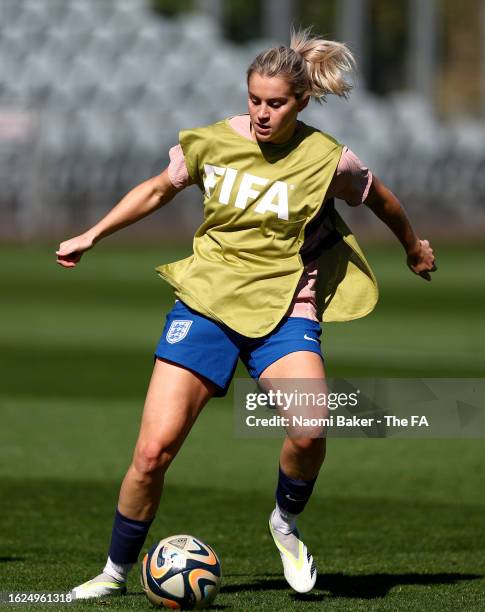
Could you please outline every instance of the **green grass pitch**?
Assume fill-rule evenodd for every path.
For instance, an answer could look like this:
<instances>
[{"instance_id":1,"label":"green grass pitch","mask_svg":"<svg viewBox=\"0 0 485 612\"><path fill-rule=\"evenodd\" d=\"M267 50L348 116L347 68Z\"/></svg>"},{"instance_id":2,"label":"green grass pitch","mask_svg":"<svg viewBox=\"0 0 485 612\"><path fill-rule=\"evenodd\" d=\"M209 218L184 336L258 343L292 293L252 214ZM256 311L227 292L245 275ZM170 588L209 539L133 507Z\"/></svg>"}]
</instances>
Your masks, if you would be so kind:
<instances>
[{"instance_id":1,"label":"green grass pitch","mask_svg":"<svg viewBox=\"0 0 485 612\"><path fill-rule=\"evenodd\" d=\"M54 264L53 247L0 246L1 315L0 324L0 495L2 512L0 532L0 591L64 591L99 572L106 556L119 483L129 461L152 364L152 352L173 297L165 284L157 278L153 267L187 252L105 243L87 255L77 270L63 270ZM485 457L483 440L330 439L327 459L300 527L320 569L316 589L308 596L293 595L282 577L280 560L265 526L273 501L279 440L236 438L233 429L232 398L210 401L167 476L165 494L147 543L180 532L195 534L213 546L221 558L224 581L214 609L263 610L485 610ZM329 376L450 377L484 377L485 368L484 286L479 277L485 264L485 249L444 246L436 249L440 269L430 285L408 272L399 246L368 248L367 253L380 281L381 299L375 313L360 321L325 326L323 343ZM73 604L72 610L150 610L150 605L140 589L137 572L132 573L126 598ZM62 609L53 605L33 608Z\"/></svg>"}]
</instances>

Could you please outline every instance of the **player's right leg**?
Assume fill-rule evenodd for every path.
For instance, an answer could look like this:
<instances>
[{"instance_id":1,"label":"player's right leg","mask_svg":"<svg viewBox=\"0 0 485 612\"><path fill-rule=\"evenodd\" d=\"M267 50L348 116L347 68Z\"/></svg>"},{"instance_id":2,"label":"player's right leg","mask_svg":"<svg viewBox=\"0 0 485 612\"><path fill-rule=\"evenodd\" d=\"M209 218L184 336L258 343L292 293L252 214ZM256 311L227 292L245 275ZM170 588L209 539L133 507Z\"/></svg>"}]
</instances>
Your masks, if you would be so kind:
<instances>
[{"instance_id":1,"label":"player's right leg","mask_svg":"<svg viewBox=\"0 0 485 612\"><path fill-rule=\"evenodd\" d=\"M122 484L114 522L108 559L103 574L73 590L77 597L89 598L124 593L127 573L136 562L159 504L165 472L181 446L202 408L213 395L220 397L225 396L239 356L239 348L228 328L191 309L179 300L167 315L165 327L155 351L157 357L145 404L140 431L132 462Z\"/></svg>"},{"instance_id":2,"label":"player's right leg","mask_svg":"<svg viewBox=\"0 0 485 612\"><path fill-rule=\"evenodd\" d=\"M126 578L129 571L136 562L159 504L163 486L164 474L177 453L203 407L212 396L216 388L213 382L186 368L161 359L157 359L154 368L145 403L140 430L132 461L122 484L114 522L108 560L102 573L91 580L73 589L72 593L76 598L85 599L125 594L126 590Z\"/></svg>"}]
</instances>

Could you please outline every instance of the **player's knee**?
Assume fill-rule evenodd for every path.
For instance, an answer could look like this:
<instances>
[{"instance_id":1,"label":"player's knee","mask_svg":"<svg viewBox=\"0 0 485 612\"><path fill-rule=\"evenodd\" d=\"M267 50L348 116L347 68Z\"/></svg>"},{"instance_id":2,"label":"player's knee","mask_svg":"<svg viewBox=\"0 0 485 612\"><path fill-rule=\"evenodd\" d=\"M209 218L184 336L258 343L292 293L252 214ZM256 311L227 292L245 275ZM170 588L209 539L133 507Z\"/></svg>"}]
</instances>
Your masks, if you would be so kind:
<instances>
[{"instance_id":1,"label":"player's knee","mask_svg":"<svg viewBox=\"0 0 485 612\"><path fill-rule=\"evenodd\" d=\"M316 434L310 437L307 431L305 437L299 437L291 438L291 442L295 450L300 453L321 454L325 452L325 438L323 437L324 431L319 429L311 433Z\"/></svg>"},{"instance_id":2,"label":"player's knee","mask_svg":"<svg viewBox=\"0 0 485 612\"><path fill-rule=\"evenodd\" d=\"M173 458L173 454L161 444L157 442L149 442L137 445L133 459L133 467L142 479L156 476L163 475L168 468Z\"/></svg>"}]
</instances>

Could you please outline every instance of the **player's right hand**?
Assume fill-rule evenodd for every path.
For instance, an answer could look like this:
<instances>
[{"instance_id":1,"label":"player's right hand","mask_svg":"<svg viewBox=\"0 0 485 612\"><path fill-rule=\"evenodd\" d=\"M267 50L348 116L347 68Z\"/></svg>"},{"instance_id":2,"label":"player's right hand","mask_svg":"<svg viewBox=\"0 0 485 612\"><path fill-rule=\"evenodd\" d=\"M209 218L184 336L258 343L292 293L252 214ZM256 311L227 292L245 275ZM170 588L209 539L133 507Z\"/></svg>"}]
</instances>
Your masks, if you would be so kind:
<instances>
[{"instance_id":1,"label":"player's right hand","mask_svg":"<svg viewBox=\"0 0 485 612\"><path fill-rule=\"evenodd\" d=\"M88 234L83 234L60 243L60 244L56 253L57 257L56 262L61 266L69 268L75 267L80 260L83 254L94 246L94 242L93 237Z\"/></svg>"}]
</instances>

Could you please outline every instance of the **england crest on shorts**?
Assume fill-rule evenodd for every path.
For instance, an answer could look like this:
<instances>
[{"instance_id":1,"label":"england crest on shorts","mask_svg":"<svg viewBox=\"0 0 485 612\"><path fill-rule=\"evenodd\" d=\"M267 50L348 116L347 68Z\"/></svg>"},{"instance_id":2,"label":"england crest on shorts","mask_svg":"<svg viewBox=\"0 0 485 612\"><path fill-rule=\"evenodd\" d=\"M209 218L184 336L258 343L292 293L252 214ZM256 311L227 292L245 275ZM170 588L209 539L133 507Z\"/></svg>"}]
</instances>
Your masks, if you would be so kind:
<instances>
[{"instance_id":1,"label":"england crest on shorts","mask_svg":"<svg viewBox=\"0 0 485 612\"><path fill-rule=\"evenodd\" d=\"M167 332L166 337L167 342L173 344L178 342L182 340L186 337L193 320L174 320L171 324Z\"/></svg>"}]
</instances>

